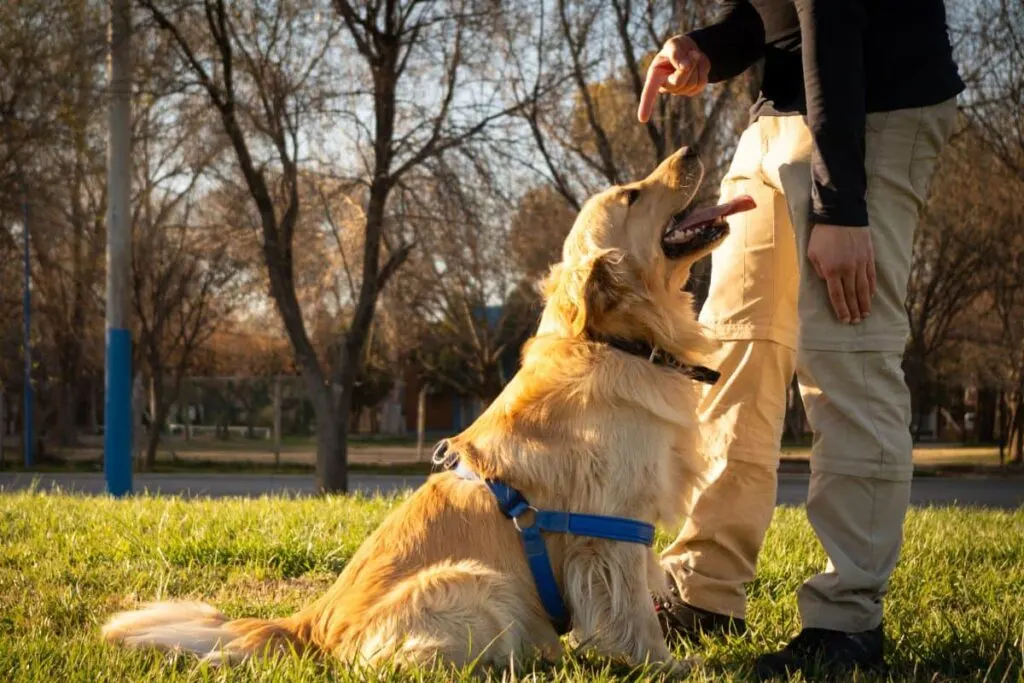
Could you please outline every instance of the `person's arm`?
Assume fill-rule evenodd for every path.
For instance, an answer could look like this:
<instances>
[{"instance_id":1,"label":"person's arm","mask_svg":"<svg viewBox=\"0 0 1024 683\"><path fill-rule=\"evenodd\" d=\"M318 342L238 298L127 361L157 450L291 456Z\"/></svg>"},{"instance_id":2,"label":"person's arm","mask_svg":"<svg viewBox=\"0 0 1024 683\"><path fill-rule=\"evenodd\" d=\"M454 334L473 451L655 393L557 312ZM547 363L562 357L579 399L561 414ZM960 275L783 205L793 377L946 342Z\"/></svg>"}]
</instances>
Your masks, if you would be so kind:
<instances>
[{"instance_id":1,"label":"person's arm","mask_svg":"<svg viewBox=\"0 0 1024 683\"><path fill-rule=\"evenodd\" d=\"M875 261L868 221L866 202L864 43L865 12L863 0L795 0L801 28L801 42L808 127L812 136L811 173L811 230L807 248L807 259L825 283L834 312L839 322L858 324L869 314L876 289Z\"/></svg>"},{"instance_id":2,"label":"person's arm","mask_svg":"<svg viewBox=\"0 0 1024 683\"><path fill-rule=\"evenodd\" d=\"M754 63L763 53L765 31L760 16L747 0L722 0L723 10L715 24L685 35L677 35L668 40L649 66L637 113L639 121L647 122L653 110L655 98L659 92L673 95L694 96L702 92L706 85L736 76Z\"/></svg>"},{"instance_id":3,"label":"person's arm","mask_svg":"<svg viewBox=\"0 0 1024 683\"><path fill-rule=\"evenodd\" d=\"M758 13L748 0L723 0L719 15L714 24L692 31L687 34L707 57L710 63L708 83L717 83L737 76L756 62L763 54L765 35L763 23Z\"/></svg>"},{"instance_id":4,"label":"person's arm","mask_svg":"<svg viewBox=\"0 0 1024 683\"><path fill-rule=\"evenodd\" d=\"M868 225L865 197L866 186L865 157L865 120L864 45L865 12L863 0L796 0L801 30L801 43L808 126L813 139L812 156L812 221L816 224L862 227Z\"/></svg>"}]
</instances>

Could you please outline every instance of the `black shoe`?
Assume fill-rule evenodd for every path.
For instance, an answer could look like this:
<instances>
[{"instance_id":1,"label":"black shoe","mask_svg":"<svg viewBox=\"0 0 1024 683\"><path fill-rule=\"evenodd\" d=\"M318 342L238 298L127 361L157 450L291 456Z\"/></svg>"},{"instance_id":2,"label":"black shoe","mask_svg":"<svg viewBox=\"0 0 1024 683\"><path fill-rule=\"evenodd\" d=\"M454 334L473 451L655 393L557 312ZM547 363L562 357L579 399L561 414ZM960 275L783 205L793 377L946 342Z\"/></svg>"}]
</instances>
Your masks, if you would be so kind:
<instances>
[{"instance_id":1,"label":"black shoe","mask_svg":"<svg viewBox=\"0 0 1024 683\"><path fill-rule=\"evenodd\" d=\"M826 671L831 674L845 674L857 669L864 671L881 672L885 669L884 656L884 633L881 625L873 630L853 633L816 628L805 628L780 651L760 656L755 662L755 675L762 680L816 670Z\"/></svg>"},{"instance_id":2,"label":"black shoe","mask_svg":"<svg viewBox=\"0 0 1024 683\"><path fill-rule=\"evenodd\" d=\"M729 634L741 635L746 632L745 620L705 610L681 601L673 578L669 577L670 595L664 597L654 596L655 610L665 639L697 640L702 633L710 635Z\"/></svg>"}]
</instances>

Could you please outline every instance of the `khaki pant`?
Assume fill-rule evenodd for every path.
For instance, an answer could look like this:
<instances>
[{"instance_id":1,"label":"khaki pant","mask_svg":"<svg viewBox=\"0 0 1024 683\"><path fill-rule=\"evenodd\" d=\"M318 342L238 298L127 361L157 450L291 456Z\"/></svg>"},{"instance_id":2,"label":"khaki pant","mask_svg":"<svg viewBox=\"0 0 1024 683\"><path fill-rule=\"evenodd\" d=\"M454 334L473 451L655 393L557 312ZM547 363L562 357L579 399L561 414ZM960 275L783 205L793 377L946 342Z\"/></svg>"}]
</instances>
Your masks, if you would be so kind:
<instances>
[{"instance_id":1,"label":"khaki pant","mask_svg":"<svg viewBox=\"0 0 1024 683\"><path fill-rule=\"evenodd\" d=\"M807 515L830 560L825 571L805 582L797 597L804 626L861 632L878 626L882 616L882 598L899 553L912 473L909 395L900 365L909 329L904 307L914 235L937 158L955 123L955 101L935 106L868 115L866 136L867 205L876 260L877 290L870 316L858 325L843 325L835 319L825 285L805 259L809 234L811 138L802 116L760 118L745 131L721 189L722 199L749 193L757 202L757 209L730 218L731 234L714 254L710 295L699 317L723 344L717 364L724 376L716 386L706 389L701 406L701 436L709 455L721 459L718 474L697 496L694 510L675 541L663 554L663 563L676 580L683 600L698 607L732 616L745 616L745 584L754 578L756 560L774 509L787 386L796 372L814 436Z\"/></svg>"}]
</instances>

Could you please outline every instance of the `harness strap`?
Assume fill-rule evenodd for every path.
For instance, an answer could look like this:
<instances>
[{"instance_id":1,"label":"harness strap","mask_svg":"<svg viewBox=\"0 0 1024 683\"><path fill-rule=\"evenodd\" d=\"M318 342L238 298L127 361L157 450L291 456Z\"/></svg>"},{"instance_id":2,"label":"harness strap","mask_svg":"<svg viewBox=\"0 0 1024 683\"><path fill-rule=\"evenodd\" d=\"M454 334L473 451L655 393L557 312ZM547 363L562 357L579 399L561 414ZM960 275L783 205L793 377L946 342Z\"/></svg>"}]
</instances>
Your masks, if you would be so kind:
<instances>
[{"instance_id":1,"label":"harness strap","mask_svg":"<svg viewBox=\"0 0 1024 683\"><path fill-rule=\"evenodd\" d=\"M538 511L536 525L545 531L565 533L624 542L637 543L649 546L653 544L655 531L654 526L635 520L615 517L551 511Z\"/></svg>"},{"instance_id":2,"label":"harness strap","mask_svg":"<svg viewBox=\"0 0 1024 683\"><path fill-rule=\"evenodd\" d=\"M541 602L557 632L561 635L569 631L569 622L568 611L562 598L542 534L540 512L531 506L521 492L499 481L486 480L487 485L495 497L501 512L512 521L519 532L526 557ZM532 513L533 520L528 524L520 519L527 517Z\"/></svg>"},{"instance_id":3,"label":"harness strap","mask_svg":"<svg viewBox=\"0 0 1024 683\"><path fill-rule=\"evenodd\" d=\"M542 532L563 533L652 546L656 527L645 522L626 518L546 510L539 510L531 505L520 491L498 480L483 480L494 496L503 515L511 519L520 535L528 563L542 604L559 634L564 634L570 629L568 612L559 590ZM463 479L480 480L479 475L466 465L464 461L458 460L453 470ZM443 441L435 451L435 458L447 455L447 444Z\"/></svg>"}]
</instances>

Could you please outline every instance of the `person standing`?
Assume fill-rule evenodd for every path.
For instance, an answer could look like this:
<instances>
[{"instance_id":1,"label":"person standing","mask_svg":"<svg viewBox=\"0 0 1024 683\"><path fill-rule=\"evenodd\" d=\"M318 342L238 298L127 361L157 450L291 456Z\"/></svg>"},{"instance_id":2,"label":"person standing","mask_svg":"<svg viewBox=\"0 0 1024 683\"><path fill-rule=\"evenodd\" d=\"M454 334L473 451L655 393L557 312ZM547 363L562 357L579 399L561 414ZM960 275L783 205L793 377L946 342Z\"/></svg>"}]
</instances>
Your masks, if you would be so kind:
<instances>
[{"instance_id":1,"label":"person standing","mask_svg":"<svg viewBox=\"0 0 1024 683\"><path fill-rule=\"evenodd\" d=\"M956 122L956 96L965 88L952 55L943 0L724 0L716 23L668 40L649 68L637 116L648 120L658 93L694 97L709 84L733 78L763 58L761 90L721 188L722 200L748 193L758 208L729 218L731 234L713 254L710 290L699 319L722 344L717 361L722 380L704 391L701 404L701 436L705 450L718 464L715 477L697 493L691 516L661 558L674 590L657 603L665 632L688 638L701 631L746 631L745 584L754 578L756 561L774 510L787 389L795 371L814 437L806 515L829 558L825 570L804 582L797 595L803 630L780 651L760 656L754 667L762 678L805 669L815 661L843 671L884 667L883 598L899 555L913 469L909 393L900 364L910 328L904 304L910 271L913 239L938 157Z\"/></svg>"}]
</instances>

